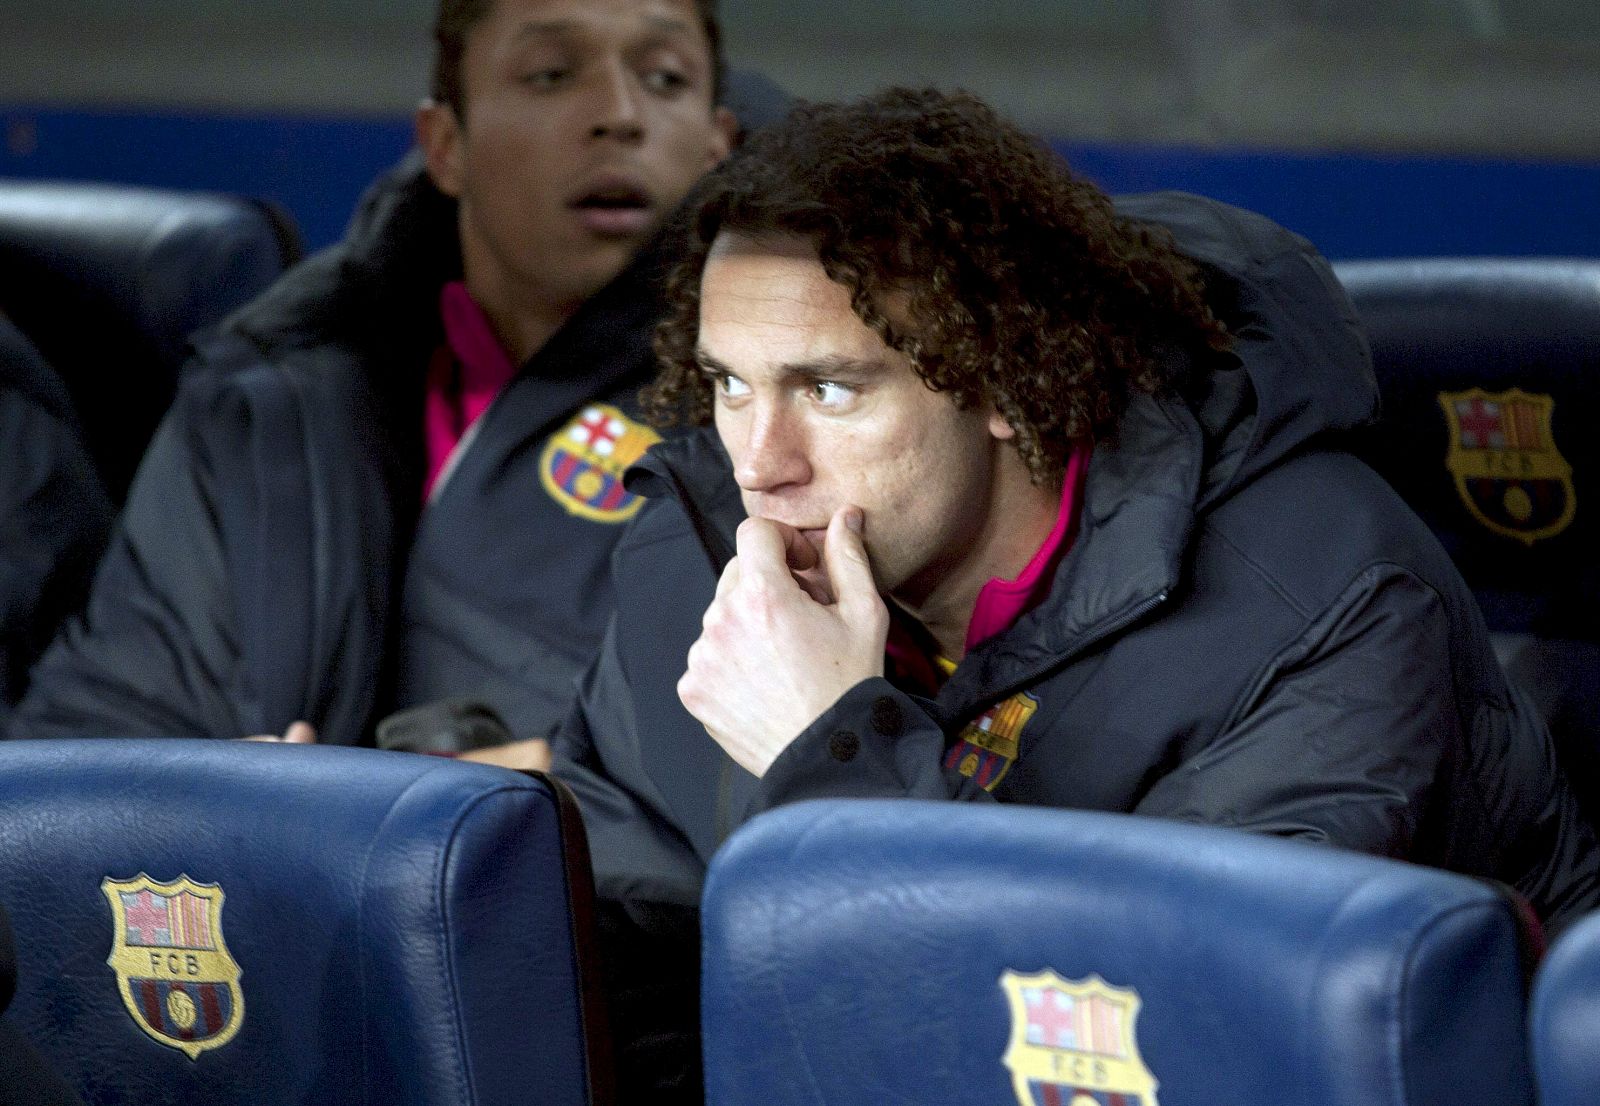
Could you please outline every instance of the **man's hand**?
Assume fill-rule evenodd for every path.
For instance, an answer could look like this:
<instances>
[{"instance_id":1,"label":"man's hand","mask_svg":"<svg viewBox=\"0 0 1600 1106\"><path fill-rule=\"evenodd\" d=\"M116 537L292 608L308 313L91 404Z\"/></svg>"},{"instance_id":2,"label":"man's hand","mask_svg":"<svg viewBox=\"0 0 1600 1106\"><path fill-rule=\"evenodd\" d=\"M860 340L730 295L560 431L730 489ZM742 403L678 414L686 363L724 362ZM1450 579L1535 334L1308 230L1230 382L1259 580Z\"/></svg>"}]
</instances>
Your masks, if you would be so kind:
<instances>
[{"instance_id":1,"label":"man's hand","mask_svg":"<svg viewBox=\"0 0 1600 1106\"><path fill-rule=\"evenodd\" d=\"M551 748L545 739L534 738L470 750L460 754L456 759L499 766L519 771L549 771L552 759Z\"/></svg>"},{"instance_id":2,"label":"man's hand","mask_svg":"<svg viewBox=\"0 0 1600 1106\"><path fill-rule=\"evenodd\" d=\"M704 615L702 634L689 651L687 670L676 688L685 707L736 762L759 777L800 733L860 681L883 674L889 615L874 582L862 537L863 516L859 508L845 506L830 520L820 566L814 547L797 531L771 520L752 518L739 525L736 555L719 580L716 596Z\"/></svg>"},{"instance_id":3,"label":"man's hand","mask_svg":"<svg viewBox=\"0 0 1600 1106\"><path fill-rule=\"evenodd\" d=\"M253 735L242 739L248 741L305 744L313 744L317 742L317 735L315 729L308 723L303 720L291 723L283 735Z\"/></svg>"}]
</instances>

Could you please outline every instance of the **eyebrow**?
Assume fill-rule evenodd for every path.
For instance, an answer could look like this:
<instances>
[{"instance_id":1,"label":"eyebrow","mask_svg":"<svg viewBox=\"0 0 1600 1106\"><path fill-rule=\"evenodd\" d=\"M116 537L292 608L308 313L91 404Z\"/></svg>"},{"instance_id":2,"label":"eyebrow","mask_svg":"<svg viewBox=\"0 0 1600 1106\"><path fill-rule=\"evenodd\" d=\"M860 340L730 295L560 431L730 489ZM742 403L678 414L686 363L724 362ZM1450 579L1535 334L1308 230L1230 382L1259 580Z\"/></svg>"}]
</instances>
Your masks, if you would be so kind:
<instances>
[{"instance_id":1,"label":"eyebrow","mask_svg":"<svg viewBox=\"0 0 1600 1106\"><path fill-rule=\"evenodd\" d=\"M855 358L838 355L831 355L808 361L787 363L779 367L782 376L789 379L833 380L845 382L862 381L883 375L887 370L887 363L881 360ZM739 376L740 374L720 361L702 348L696 348L695 358L702 371L710 374Z\"/></svg>"},{"instance_id":2,"label":"eyebrow","mask_svg":"<svg viewBox=\"0 0 1600 1106\"><path fill-rule=\"evenodd\" d=\"M518 40L548 35L554 36L581 32L585 25L582 21L570 18L548 20L530 20L523 23L516 32L514 38ZM669 36L693 35L694 27L686 21L667 16L652 15L645 17L645 21L652 31Z\"/></svg>"}]
</instances>

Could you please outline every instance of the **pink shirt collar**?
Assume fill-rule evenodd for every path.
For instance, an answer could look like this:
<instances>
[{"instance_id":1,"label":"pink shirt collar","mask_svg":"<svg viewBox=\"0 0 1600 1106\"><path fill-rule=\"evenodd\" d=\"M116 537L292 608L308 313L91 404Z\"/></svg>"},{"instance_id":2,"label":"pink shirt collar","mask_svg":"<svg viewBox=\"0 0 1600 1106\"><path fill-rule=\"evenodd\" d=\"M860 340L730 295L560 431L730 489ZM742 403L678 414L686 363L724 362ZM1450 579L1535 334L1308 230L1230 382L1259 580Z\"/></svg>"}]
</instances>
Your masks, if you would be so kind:
<instances>
[{"instance_id":1,"label":"pink shirt collar","mask_svg":"<svg viewBox=\"0 0 1600 1106\"><path fill-rule=\"evenodd\" d=\"M1056 567L1075 537L1081 481L1091 448L1081 443L1073 449L1067 460L1057 518L1051 532L1019 575L1013 581L994 577L980 589L966 636L965 649L969 652L985 641L1009 629L1022 615L1042 601L1048 595Z\"/></svg>"},{"instance_id":2,"label":"pink shirt collar","mask_svg":"<svg viewBox=\"0 0 1600 1106\"><path fill-rule=\"evenodd\" d=\"M1093 445L1080 442L1068 456L1056 521L1044 542L1015 579L993 578L980 589L967 633L966 649L969 653L981 643L1009 629L1024 614L1048 597L1057 565L1075 540L1083 482ZM886 653L901 675L925 686L932 693L954 667L947 660L923 655L911 633L898 622L892 622Z\"/></svg>"},{"instance_id":3,"label":"pink shirt collar","mask_svg":"<svg viewBox=\"0 0 1600 1106\"><path fill-rule=\"evenodd\" d=\"M423 494L426 500L467 431L487 409L515 373L517 368L501 345L486 314L471 297L462 281L453 281L442 286L438 303L449 356L437 356L429 371L424 412L424 433L427 456L427 468Z\"/></svg>"}]
</instances>

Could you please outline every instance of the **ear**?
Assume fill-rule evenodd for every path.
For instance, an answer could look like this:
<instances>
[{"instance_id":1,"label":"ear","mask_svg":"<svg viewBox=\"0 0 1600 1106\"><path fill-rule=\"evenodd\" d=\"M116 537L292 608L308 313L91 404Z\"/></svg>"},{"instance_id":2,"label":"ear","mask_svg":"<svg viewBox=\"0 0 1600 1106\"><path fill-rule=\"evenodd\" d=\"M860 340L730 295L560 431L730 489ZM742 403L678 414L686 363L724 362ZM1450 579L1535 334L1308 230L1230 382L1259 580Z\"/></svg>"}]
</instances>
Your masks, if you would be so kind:
<instances>
[{"instance_id":1,"label":"ear","mask_svg":"<svg viewBox=\"0 0 1600 1106\"><path fill-rule=\"evenodd\" d=\"M713 128L708 146L707 169L713 168L730 153L738 137L739 127L737 120L732 111L725 107L717 107L713 113Z\"/></svg>"},{"instance_id":2,"label":"ear","mask_svg":"<svg viewBox=\"0 0 1600 1106\"><path fill-rule=\"evenodd\" d=\"M414 129L417 142L424 154L428 172L438 190L449 196L459 198L464 186L463 129L453 106L428 99L419 106L414 116Z\"/></svg>"},{"instance_id":3,"label":"ear","mask_svg":"<svg viewBox=\"0 0 1600 1106\"><path fill-rule=\"evenodd\" d=\"M991 436L1000 441L1006 441L1014 439L1017 432L992 404L988 404L988 428Z\"/></svg>"}]
</instances>

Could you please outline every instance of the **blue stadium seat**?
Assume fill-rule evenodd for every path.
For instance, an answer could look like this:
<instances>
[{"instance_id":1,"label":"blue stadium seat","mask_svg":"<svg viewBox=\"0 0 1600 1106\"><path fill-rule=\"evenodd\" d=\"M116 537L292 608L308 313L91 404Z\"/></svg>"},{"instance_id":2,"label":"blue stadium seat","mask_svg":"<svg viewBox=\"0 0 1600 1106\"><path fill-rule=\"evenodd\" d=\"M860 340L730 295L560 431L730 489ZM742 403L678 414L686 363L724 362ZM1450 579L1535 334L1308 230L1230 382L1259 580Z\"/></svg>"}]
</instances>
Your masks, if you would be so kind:
<instances>
[{"instance_id":1,"label":"blue stadium seat","mask_svg":"<svg viewBox=\"0 0 1600 1106\"><path fill-rule=\"evenodd\" d=\"M89 1102L418 1104L609 1102L612 1073L590 973L592 896L586 849L571 797L547 779L419 755L359 749L192 740L84 740L0 743L0 897L15 929L19 980L6 1020Z\"/></svg>"},{"instance_id":2,"label":"blue stadium seat","mask_svg":"<svg viewBox=\"0 0 1600 1106\"><path fill-rule=\"evenodd\" d=\"M1536 976L1530 1016L1530 1028L1533 1062L1541 1106L1593 1106L1600 1101L1600 913L1577 922L1559 938Z\"/></svg>"},{"instance_id":3,"label":"blue stadium seat","mask_svg":"<svg viewBox=\"0 0 1600 1106\"><path fill-rule=\"evenodd\" d=\"M1600 404L1600 260L1492 259L1350 261L1335 266L1368 331L1384 404L1382 423L1358 443L1359 450L1435 531L1478 598L1508 674L1531 697L1551 726L1559 755L1591 819L1600 825L1600 513L1588 497L1599 491L1600 438L1588 423Z\"/></svg>"},{"instance_id":4,"label":"blue stadium seat","mask_svg":"<svg viewBox=\"0 0 1600 1106\"><path fill-rule=\"evenodd\" d=\"M1123 815L899 800L796 804L764 815L740 830L713 861L703 901L703 1022L708 1106L876 1106L891 1102L966 1106L1187 1106L1527 1106L1533 1093L1523 1030L1530 941L1518 902L1497 886L1438 871L1303 843Z\"/></svg>"},{"instance_id":5,"label":"blue stadium seat","mask_svg":"<svg viewBox=\"0 0 1600 1106\"><path fill-rule=\"evenodd\" d=\"M268 286L302 252L298 232L287 215L271 205L239 197L104 184L0 180L0 305L65 379L108 491L120 502L151 434L171 400L190 332L212 323Z\"/></svg>"}]
</instances>

